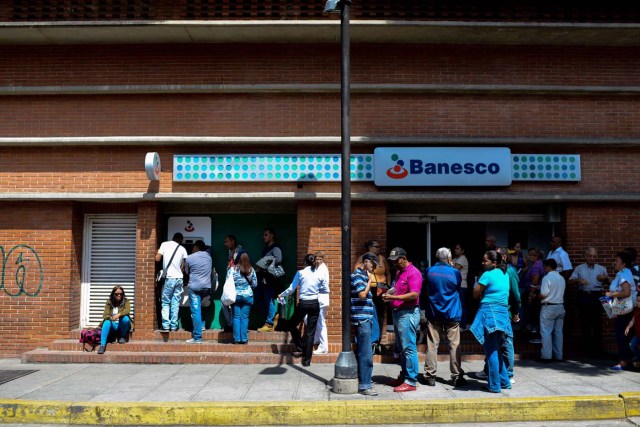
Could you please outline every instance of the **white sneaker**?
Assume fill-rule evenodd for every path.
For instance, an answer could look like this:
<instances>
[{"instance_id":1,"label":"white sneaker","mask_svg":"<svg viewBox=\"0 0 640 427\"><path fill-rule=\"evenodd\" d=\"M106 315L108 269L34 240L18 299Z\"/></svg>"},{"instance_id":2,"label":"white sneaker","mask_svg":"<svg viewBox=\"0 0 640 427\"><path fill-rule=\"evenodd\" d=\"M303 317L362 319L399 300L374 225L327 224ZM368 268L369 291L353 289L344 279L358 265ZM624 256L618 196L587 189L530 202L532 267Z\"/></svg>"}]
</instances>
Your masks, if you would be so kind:
<instances>
[{"instance_id":1,"label":"white sneaker","mask_svg":"<svg viewBox=\"0 0 640 427\"><path fill-rule=\"evenodd\" d=\"M325 350L317 349L313 351L314 356L315 355L324 354L328 354L328 350Z\"/></svg>"},{"instance_id":2,"label":"white sneaker","mask_svg":"<svg viewBox=\"0 0 640 427\"><path fill-rule=\"evenodd\" d=\"M483 371L485 370L483 370L475 373L475 377L478 379L486 379L488 378L488 374Z\"/></svg>"},{"instance_id":3,"label":"white sneaker","mask_svg":"<svg viewBox=\"0 0 640 427\"><path fill-rule=\"evenodd\" d=\"M515 384L515 382L516 382L514 378L510 378L510 382L511 384Z\"/></svg>"},{"instance_id":4,"label":"white sneaker","mask_svg":"<svg viewBox=\"0 0 640 427\"><path fill-rule=\"evenodd\" d=\"M191 344L202 344L203 342L202 340L198 341L196 341L196 340L192 338L193 339L186 340L186 343Z\"/></svg>"}]
</instances>

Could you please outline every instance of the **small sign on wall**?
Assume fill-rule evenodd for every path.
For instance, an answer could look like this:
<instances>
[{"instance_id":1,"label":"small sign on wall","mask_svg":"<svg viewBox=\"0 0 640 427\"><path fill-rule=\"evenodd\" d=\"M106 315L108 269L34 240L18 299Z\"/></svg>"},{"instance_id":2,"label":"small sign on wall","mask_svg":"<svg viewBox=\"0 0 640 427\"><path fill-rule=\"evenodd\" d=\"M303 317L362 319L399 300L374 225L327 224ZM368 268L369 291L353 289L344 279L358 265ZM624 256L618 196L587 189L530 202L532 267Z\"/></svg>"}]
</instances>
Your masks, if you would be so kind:
<instances>
[{"instance_id":1,"label":"small sign on wall","mask_svg":"<svg viewBox=\"0 0 640 427\"><path fill-rule=\"evenodd\" d=\"M146 174L148 179L152 181L158 181L160 178L161 166L159 154L156 152L150 152L146 154L145 161L145 168Z\"/></svg>"}]
</instances>

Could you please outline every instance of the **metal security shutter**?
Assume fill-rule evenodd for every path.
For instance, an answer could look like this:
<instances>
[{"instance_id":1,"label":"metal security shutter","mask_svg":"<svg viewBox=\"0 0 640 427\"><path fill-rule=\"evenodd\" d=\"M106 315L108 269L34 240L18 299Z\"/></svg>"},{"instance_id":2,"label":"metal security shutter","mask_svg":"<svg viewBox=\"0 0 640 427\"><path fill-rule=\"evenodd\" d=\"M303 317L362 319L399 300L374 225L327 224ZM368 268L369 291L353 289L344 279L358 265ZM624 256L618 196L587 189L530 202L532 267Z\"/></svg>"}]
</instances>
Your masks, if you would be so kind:
<instances>
[{"instance_id":1,"label":"metal security shutter","mask_svg":"<svg viewBox=\"0 0 640 427\"><path fill-rule=\"evenodd\" d=\"M112 288L117 285L123 286L127 297L131 302L132 311L134 311L135 301L136 253L136 239L137 217L133 215L86 215L85 220L83 255L81 323L82 328L96 326L101 322L105 303L109 297Z\"/></svg>"}]
</instances>

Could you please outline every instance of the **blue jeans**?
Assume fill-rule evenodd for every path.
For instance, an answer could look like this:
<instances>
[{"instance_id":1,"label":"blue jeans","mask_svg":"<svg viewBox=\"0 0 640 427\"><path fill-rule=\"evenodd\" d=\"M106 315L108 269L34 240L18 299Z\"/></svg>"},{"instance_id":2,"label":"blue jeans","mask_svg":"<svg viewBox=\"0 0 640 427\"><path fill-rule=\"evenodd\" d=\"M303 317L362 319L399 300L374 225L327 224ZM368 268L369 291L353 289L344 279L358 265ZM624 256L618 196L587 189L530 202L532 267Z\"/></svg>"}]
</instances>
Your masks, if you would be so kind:
<instances>
[{"instance_id":1,"label":"blue jeans","mask_svg":"<svg viewBox=\"0 0 640 427\"><path fill-rule=\"evenodd\" d=\"M373 324L372 320L368 320L360 323L357 326L357 349L358 377L359 383L358 387L359 391L370 389L372 386L373 358L371 340ZM375 313L372 317L375 318Z\"/></svg>"},{"instance_id":2,"label":"blue jeans","mask_svg":"<svg viewBox=\"0 0 640 427\"><path fill-rule=\"evenodd\" d=\"M201 305L201 297L198 293L194 291L189 287L187 287L187 291L189 299L190 306L191 316L193 327L192 338L196 341L202 341L202 328Z\"/></svg>"},{"instance_id":3,"label":"blue jeans","mask_svg":"<svg viewBox=\"0 0 640 427\"><path fill-rule=\"evenodd\" d=\"M119 318L120 320L112 321L108 319L104 321L102 325L101 340L101 345L105 347L110 337L117 333L116 338L126 338L130 330L131 326L130 318L127 315Z\"/></svg>"},{"instance_id":4,"label":"blue jeans","mask_svg":"<svg viewBox=\"0 0 640 427\"><path fill-rule=\"evenodd\" d=\"M372 329L370 338L371 342L371 343L378 342L381 340L381 335L380 331L381 331L377 315L374 311L374 315L372 317Z\"/></svg>"},{"instance_id":5,"label":"blue jeans","mask_svg":"<svg viewBox=\"0 0 640 427\"><path fill-rule=\"evenodd\" d=\"M167 278L163 287L161 301L162 329L177 329L178 315L180 302L183 294L183 279Z\"/></svg>"},{"instance_id":6,"label":"blue jeans","mask_svg":"<svg viewBox=\"0 0 640 427\"><path fill-rule=\"evenodd\" d=\"M488 388L490 391L499 393L502 388L509 389L511 388L511 383L507 371L505 361L498 347L502 346L505 334L502 331L498 330L485 336L485 341L483 345L488 367Z\"/></svg>"},{"instance_id":7,"label":"blue jeans","mask_svg":"<svg viewBox=\"0 0 640 427\"><path fill-rule=\"evenodd\" d=\"M419 371L419 365L416 340L419 328L420 316L419 307L408 309L399 309L393 311L394 327L402 348L401 361L401 375L405 383L414 386L417 384L417 378Z\"/></svg>"},{"instance_id":8,"label":"blue jeans","mask_svg":"<svg viewBox=\"0 0 640 427\"><path fill-rule=\"evenodd\" d=\"M246 298L238 297L232 306L233 316L233 339L234 343L244 343L248 342L248 325L251 308L253 304L253 298Z\"/></svg>"},{"instance_id":9,"label":"blue jeans","mask_svg":"<svg viewBox=\"0 0 640 427\"><path fill-rule=\"evenodd\" d=\"M619 361L627 361L634 357L629 344L632 338L632 334L631 330L628 336L624 334L626 327L633 316L633 311L625 315L619 316L614 317L614 327L618 349L618 353Z\"/></svg>"},{"instance_id":10,"label":"blue jeans","mask_svg":"<svg viewBox=\"0 0 640 427\"><path fill-rule=\"evenodd\" d=\"M630 347L632 352L636 360L636 361L640 361L640 336L634 335L632 339L631 338ZM633 327L630 332L632 335L634 332Z\"/></svg>"},{"instance_id":11,"label":"blue jeans","mask_svg":"<svg viewBox=\"0 0 640 427\"><path fill-rule=\"evenodd\" d=\"M264 310L266 314L265 324L273 325L274 323L275 316L277 312L277 304L275 298L275 293L273 287L270 283L260 283L260 291L258 300Z\"/></svg>"},{"instance_id":12,"label":"blue jeans","mask_svg":"<svg viewBox=\"0 0 640 427\"><path fill-rule=\"evenodd\" d=\"M499 351L506 366L507 371L509 378L514 378L514 360L515 362L514 352L513 337L507 334L503 334L502 345L501 343ZM484 373L488 373L488 366L485 359Z\"/></svg>"},{"instance_id":13,"label":"blue jeans","mask_svg":"<svg viewBox=\"0 0 640 427\"><path fill-rule=\"evenodd\" d=\"M542 305L540 315L540 331L542 343L541 358L546 359L554 358L559 360L563 358L563 325L565 314L565 310L563 305Z\"/></svg>"}]
</instances>

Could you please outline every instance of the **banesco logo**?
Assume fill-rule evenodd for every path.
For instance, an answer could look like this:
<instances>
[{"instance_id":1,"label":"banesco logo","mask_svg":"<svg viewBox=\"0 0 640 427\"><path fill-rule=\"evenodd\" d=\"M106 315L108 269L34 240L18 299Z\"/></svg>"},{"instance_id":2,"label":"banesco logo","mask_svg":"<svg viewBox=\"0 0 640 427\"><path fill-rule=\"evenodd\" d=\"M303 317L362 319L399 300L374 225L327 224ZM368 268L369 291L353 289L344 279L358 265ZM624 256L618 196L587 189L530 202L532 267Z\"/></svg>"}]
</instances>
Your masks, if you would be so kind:
<instances>
[{"instance_id":1,"label":"banesco logo","mask_svg":"<svg viewBox=\"0 0 640 427\"><path fill-rule=\"evenodd\" d=\"M402 179L410 175L424 174L429 175L461 175L459 174L470 175L474 174L481 175L487 174L494 175L500 173L500 166L496 163L491 163L487 164L482 162L474 163L469 162L463 163L452 162L426 163L418 159L409 159L409 171L404 167L405 163L404 160L400 160L398 154L393 154L390 159L397 164L386 171L388 177L394 179Z\"/></svg>"},{"instance_id":2,"label":"banesco logo","mask_svg":"<svg viewBox=\"0 0 640 427\"><path fill-rule=\"evenodd\" d=\"M403 160L399 160L399 157L396 153L391 156L392 161L396 162L396 165L386 171L387 177L394 179L402 179L409 175L409 171L404 167L404 163L405 164Z\"/></svg>"}]
</instances>

